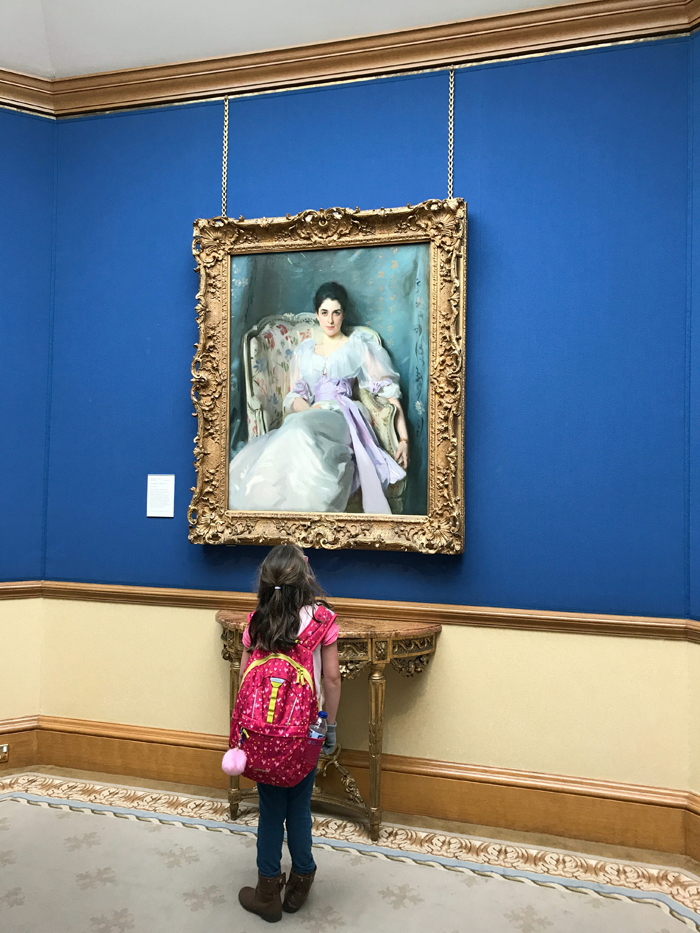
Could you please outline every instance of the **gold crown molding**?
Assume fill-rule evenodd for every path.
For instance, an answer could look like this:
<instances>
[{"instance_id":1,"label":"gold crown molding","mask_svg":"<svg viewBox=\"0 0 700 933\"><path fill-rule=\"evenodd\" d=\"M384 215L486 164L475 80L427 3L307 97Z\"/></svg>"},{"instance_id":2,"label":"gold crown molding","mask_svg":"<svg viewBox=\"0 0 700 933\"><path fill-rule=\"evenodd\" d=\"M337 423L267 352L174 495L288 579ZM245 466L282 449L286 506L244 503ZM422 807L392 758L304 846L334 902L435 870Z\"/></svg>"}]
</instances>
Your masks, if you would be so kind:
<instances>
[{"instance_id":1,"label":"gold crown molding","mask_svg":"<svg viewBox=\"0 0 700 933\"><path fill-rule=\"evenodd\" d=\"M337 597L332 599L333 608L347 619L449 625L458 625L531 631L681 641L700 644L700 621L678 618L644 617L484 607L461 605L373 600ZM0 582L0 599L48 598L124 604L250 612L255 606L255 597L253 593L48 581Z\"/></svg>"},{"instance_id":2,"label":"gold crown molding","mask_svg":"<svg viewBox=\"0 0 700 933\"><path fill-rule=\"evenodd\" d=\"M49 79L41 78L16 72L0 69L0 104L6 105L43 114L54 115L54 95L53 82Z\"/></svg>"},{"instance_id":3,"label":"gold crown molding","mask_svg":"<svg viewBox=\"0 0 700 933\"><path fill-rule=\"evenodd\" d=\"M0 102L59 116L184 101L230 93L250 93L389 74L434 67L574 48L586 45L672 35L689 31L700 23L700 0L588 0L580 2L481 17L469 20L287 48L180 63L135 68L49 80L0 71Z\"/></svg>"},{"instance_id":4,"label":"gold crown molding","mask_svg":"<svg viewBox=\"0 0 700 933\"><path fill-rule=\"evenodd\" d=\"M483 784L600 798L608 800L682 809L700 815L700 794L688 791L582 777L551 774L385 754L382 758L382 770L386 772ZM228 735L206 734L134 725L39 715L0 721L0 736L33 730L165 745L224 752L228 747ZM369 766L369 752L346 749L341 752L340 760L346 767L367 770Z\"/></svg>"}]
</instances>

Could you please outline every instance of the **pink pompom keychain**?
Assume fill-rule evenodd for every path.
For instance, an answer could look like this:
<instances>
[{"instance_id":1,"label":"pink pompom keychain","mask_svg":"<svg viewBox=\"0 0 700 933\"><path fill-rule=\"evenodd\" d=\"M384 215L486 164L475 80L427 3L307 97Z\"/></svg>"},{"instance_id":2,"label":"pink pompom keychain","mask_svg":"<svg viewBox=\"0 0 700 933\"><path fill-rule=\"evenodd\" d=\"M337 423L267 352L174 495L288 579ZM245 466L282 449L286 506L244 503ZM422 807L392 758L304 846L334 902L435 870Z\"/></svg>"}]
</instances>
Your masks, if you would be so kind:
<instances>
[{"instance_id":1,"label":"pink pompom keychain","mask_svg":"<svg viewBox=\"0 0 700 933\"><path fill-rule=\"evenodd\" d=\"M240 748L232 748L227 751L223 757L222 762L222 770L230 776L237 776L242 774L245 770L247 759L246 753Z\"/></svg>"}]
</instances>

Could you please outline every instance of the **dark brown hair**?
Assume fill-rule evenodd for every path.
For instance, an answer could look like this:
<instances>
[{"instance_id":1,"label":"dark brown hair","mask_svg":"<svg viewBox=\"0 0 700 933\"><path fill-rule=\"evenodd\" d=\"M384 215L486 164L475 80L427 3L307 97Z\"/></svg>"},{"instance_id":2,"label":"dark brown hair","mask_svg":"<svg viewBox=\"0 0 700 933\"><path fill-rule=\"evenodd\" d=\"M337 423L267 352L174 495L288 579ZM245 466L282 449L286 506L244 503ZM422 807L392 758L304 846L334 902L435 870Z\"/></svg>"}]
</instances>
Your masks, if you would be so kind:
<instances>
[{"instance_id":1,"label":"dark brown hair","mask_svg":"<svg viewBox=\"0 0 700 933\"><path fill-rule=\"evenodd\" d=\"M314 300L314 308L317 313L321 304L327 299L335 300L339 303L344 314L346 313L348 304L348 295L346 290L341 284L331 281L322 284L315 293Z\"/></svg>"},{"instance_id":2,"label":"dark brown hair","mask_svg":"<svg viewBox=\"0 0 700 933\"><path fill-rule=\"evenodd\" d=\"M302 550L294 544L281 544L272 548L260 567L258 585L258 605L250 621L249 632L252 649L259 647L268 652L285 652L295 644L300 624L300 610L305 606L328 605Z\"/></svg>"}]
</instances>

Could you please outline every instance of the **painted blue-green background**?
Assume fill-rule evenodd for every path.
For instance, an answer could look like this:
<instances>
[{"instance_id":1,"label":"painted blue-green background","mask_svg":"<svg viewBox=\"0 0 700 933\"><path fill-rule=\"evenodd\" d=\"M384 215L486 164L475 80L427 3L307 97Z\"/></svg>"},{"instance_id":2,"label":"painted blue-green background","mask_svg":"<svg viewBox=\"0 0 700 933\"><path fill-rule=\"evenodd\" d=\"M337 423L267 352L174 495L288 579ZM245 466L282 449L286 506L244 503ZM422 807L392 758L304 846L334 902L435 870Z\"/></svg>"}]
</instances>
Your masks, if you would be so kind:
<instances>
[{"instance_id":1,"label":"painted blue-green background","mask_svg":"<svg viewBox=\"0 0 700 933\"><path fill-rule=\"evenodd\" d=\"M429 310L429 247L426 242L396 246L300 251L237 256L231 260L231 343L230 452L232 457L247 441L246 405L241 350L243 334L263 318L282 313L314 312L313 297L320 284L336 280L346 288L349 298L344 325L346 332L354 325L366 325L377 331L399 374L403 408L408 422L410 461L404 511L408 514L427 514L427 434Z\"/></svg>"}]
</instances>

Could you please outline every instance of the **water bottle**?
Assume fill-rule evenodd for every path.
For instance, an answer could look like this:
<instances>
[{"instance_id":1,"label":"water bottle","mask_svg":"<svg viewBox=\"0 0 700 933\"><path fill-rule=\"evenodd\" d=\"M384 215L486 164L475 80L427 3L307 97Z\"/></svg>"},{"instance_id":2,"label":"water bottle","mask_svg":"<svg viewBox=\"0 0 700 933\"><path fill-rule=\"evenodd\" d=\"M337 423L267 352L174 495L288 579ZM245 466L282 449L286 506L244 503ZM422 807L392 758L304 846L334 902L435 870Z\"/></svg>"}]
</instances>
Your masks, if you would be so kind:
<instances>
[{"instance_id":1,"label":"water bottle","mask_svg":"<svg viewBox=\"0 0 700 933\"><path fill-rule=\"evenodd\" d=\"M309 737L313 739L325 739L327 731L327 713L324 711L320 711L317 720L310 726Z\"/></svg>"}]
</instances>

